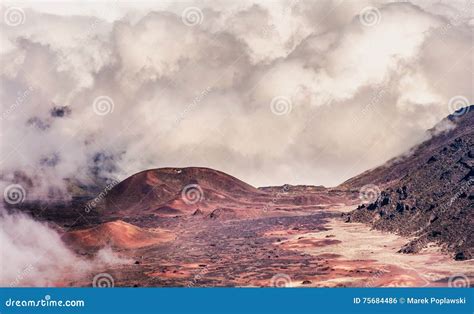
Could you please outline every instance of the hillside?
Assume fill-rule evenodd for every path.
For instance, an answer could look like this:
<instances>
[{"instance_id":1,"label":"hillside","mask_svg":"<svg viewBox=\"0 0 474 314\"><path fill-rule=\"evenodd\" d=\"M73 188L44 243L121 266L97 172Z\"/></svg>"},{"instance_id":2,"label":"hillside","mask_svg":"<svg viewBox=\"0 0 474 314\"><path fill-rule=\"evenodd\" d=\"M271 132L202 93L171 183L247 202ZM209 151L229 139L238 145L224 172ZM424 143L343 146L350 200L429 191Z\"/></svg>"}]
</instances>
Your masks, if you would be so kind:
<instances>
[{"instance_id":1,"label":"hillside","mask_svg":"<svg viewBox=\"0 0 474 314\"><path fill-rule=\"evenodd\" d=\"M408 253L418 252L430 242L440 244L444 250L452 253L454 258L458 260L470 259L474 257L474 195L473 191L474 139L474 111L471 105L469 112L461 116L451 115L440 123L444 124L451 123L453 128L437 134L435 130L439 129L439 125L430 131L433 137L413 149L410 155L367 172L345 182L342 186L356 188L366 184L378 184L382 192L375 202L361 205L348 215L347 221L370 223L375 229L393 232L406 236L416 237L401 249L401 252Z\"/></svg>"}]
</instances>

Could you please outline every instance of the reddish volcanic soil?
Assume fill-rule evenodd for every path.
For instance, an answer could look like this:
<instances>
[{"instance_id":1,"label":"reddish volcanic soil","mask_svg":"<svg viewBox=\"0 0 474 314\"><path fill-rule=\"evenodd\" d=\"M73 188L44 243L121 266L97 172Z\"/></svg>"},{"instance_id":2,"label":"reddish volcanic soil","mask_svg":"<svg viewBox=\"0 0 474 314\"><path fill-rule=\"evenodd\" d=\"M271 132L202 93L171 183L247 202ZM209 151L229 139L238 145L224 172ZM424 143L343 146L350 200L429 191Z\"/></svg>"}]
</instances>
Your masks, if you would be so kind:
<instances>
[{"instance_id":1,"label":"reddish volcanic soil","mask_svg":"<svg viewBox=\"0 0 474 314\"><path fill-rule=\"evenodd\" d=\"M176 239L173 233L166 230L156 229L146 230L119 220L116 221L105 223L95 227L83 230L73 231L68 233L63 237L64 241L72 245L81 249L88 249L99 248L109 246L116 248L130 249L137 248L164 243Z\"/></svg>"},{"instance_id":2,"label":"reddish volcanic soil","mask_svg":"<svg viewBox=\"0 0 474 314\"><path fill-rule=\"evenodd\" d=\"M124 220L105 223L92 228L70 232L66 237L76 250L83 252L93 247L112 245L117 253L131 261L124 265L98 269L83 280L68 282L72 286L91 286L90 278L99 273L108 273L113 276L116 286L287 286L330 287L353 286L446 286L451 276L462 272L471 283L474 275L473 262L467 261L458 262L447 256L433 250L414 255L396 253L409 239L375 231L364 225L356 223L344 223L341 214L355 207L356 195L348 191L327 189L318 187L283 187L249 191L242 190L231 197L223 193L216 194L213 184L202 184L202 196L196 203L187 204L179 186L170 188L169 199L147 198L134 210L118 208L114 210L107 209L102 212L103 217ZM127 198L126 187L119 196L121 201ZM152 192L146 182L140 190ZM107 201L118 201L115 195ZM142 172L141 176L150 177ZM307 205L314 202L319 205Z\"/></svg>"},{"instance_id":3,"label":"reddish volcanic soil","mask_svg":"<svg viewBox=\"0 0 474 314\"><path fill-rule=\"evenodd\" d=\"M147 170L131 176L112 188L107 187L97 196L97 190L78 185L71 190L79 191L71 203L34 211L42 206L23 207L37 217L54 222L68 232L64 236L65 242L79 254L91 259L101 247L111 247L129 263L118 266L100 267L83 279L66 282L72 286L90 286L94 274L107 273L114 277L115 286L299 286L324 287L355 286L469 286L474 284L473 204L474 194L473 105L471 112L462 117L450 116L444 121L457 126L441 133L433 129L430 139L416 147L413 152L354 178L335 188L305 185L256 188L230 175L208 168L166 168ZM361 204L360 195L369 198L379 193L369 202ZM363 189L367 183L371 189Z\"/></svg>"}]
</instances>

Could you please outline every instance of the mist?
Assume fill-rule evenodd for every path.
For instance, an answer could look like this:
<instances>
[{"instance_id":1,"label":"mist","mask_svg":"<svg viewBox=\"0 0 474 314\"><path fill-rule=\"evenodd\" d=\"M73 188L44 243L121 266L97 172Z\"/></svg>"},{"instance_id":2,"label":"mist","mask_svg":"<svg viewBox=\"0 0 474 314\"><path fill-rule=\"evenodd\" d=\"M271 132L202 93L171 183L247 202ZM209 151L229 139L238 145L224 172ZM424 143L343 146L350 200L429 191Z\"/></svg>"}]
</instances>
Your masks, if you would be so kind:
<instances>
[{"instance_id":1,"label":"mist","mask_svg":"<svg viewBox=\"0 0 474 314\"><path fill-rule=\"evenodd\" d=\"M46 198L68 198L67 179L93 184L98 178L121 180L141 170L162 167L204 166L224 171L255 186L290 184L334 185L405 152L427 137L426 131L458 107L468 105L474 98L472 86L472 2L444 1L437 4L423 1L385 3L377 1L324 1L244 2L237 4L215 1L172 4L126 3L96 4L24 4L21 24L2 20L0 37L1 49L1 177L4 187L18 182L25 188L27 200ZM25 224L32 223L24 218L9 217ZM52 230L48 235L58 241Z\"/></svg>"},{"instance_id":2,"label":"mist","mask_svg":"<svg viewBox=\"0 0 474 314\"><path fill-rule=\"evenodd\" d=\"M37 286L39 287L60 286L65 282L71 282L104 267L122 264L129 262L126 258L121 257L109 248L104 248L97 252L93 258L80 257L66 246L62 241L59 232L46 224L37 221L22 213L7 213L4 209L0 209L0 241L2 248L0 252L0 286L7 287ZM88 285L92 285L92 279Z\"/></svg>"}]
</instances>

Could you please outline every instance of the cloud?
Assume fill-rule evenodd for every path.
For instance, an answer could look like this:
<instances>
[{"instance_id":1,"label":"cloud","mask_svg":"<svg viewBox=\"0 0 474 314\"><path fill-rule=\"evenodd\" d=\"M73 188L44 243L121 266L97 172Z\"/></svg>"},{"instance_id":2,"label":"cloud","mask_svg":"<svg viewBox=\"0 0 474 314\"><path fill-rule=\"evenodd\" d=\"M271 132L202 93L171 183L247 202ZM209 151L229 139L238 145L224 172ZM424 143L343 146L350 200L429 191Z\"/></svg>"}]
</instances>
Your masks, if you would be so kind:
<instances>
[{"instance_id":1,"label":"cloud","mask_svg":"<svg viewBox=\"0 0 474 314\"><path fill-rule=\"evenodd\" d=\"M18 181L18 169L34 180L28 190L28 198L47 196L52 186L66 194L64 178L90 182L97 176L121 179L143 169L170 166L206 166L227 172L257 186L289 183L336 185L348 178L404 152L426 137L424 132L449 113L447 103L453 96L462 95L472 101L472 27L469 3L441 1L442 9L428 1L404 2L361 1L347 3L338 1L306 2L248 2L232 4L217 1L211 6L203 2L156 5L144 3L132 8L126 4L53 6L34 4L24 8L25 23L14 27L3 25L0 33L2 66L0 91L2 102L1 130L2 178L7 182ZM181 13L189 6L198 7L202 14L202 22L192 26L183 23ZM359 14L367 6L377 7L379 22L371 26L361 24ZM270 104L277 97L287 100L286 115L274 115ZM96 156L107 156L107 167L97 163L106 159ZM99 114L98 102L107 107Z\"/></svg>"},{"instance_id":2,"label":"cloud","mask_svg":"<svg viewBox=\"0 0 474 314\"><path fill-rule=\"evenodd\" d=\"M67 282L73 281L91 272L98 267L104 267L124 263L126 260L119 257L108 248L100 250L93 259L86 259L78 256L69 249L62 241L58 232L47 225L36 221L22 213L8 213L2 208L0 214L0 241L2 248L0 255L1 267L0 286L6 287L29 286L60 286Z\"/></svg>"}]
</instances>

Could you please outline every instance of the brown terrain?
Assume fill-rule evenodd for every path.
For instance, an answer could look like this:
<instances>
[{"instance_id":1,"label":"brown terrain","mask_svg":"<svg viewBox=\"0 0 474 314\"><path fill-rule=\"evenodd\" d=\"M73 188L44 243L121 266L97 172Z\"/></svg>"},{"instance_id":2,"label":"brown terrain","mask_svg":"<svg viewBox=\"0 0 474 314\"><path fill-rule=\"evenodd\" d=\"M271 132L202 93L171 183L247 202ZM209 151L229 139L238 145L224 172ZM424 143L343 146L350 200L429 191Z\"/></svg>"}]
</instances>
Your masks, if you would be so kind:
<instances>
[{"instance_id":1,"label":"brown terrain","mask_svg":"<svg viewBox=\"0 0 474 314\"><path fill-rule=\"evenodd\" d=\"M131 262L117 266L101 268L79 280L67 282L69 286L90 286L95 273L109 273L117 286L273 286L308 287L445 286L452 285L460 279L468 285L474 284L472 167L473 163L473 111L459 117L450 116L443 123L453 126L446 131L432 130L430 139L413 149L410 154L390 161L382 166L364 173L334 188L319 186L285 186L256 188L222 172L206 168L165 168L148 170L135 174L109 189L99 199L97 190L75 186L78 196L69 204L43 207L40 214L31 203L22 209L41 219L55 222L63 233L63 240L80 255L92 257L101 247L109 247ZM73 208L65 214L64 207Z\"/></svg>"}]
</instances>

